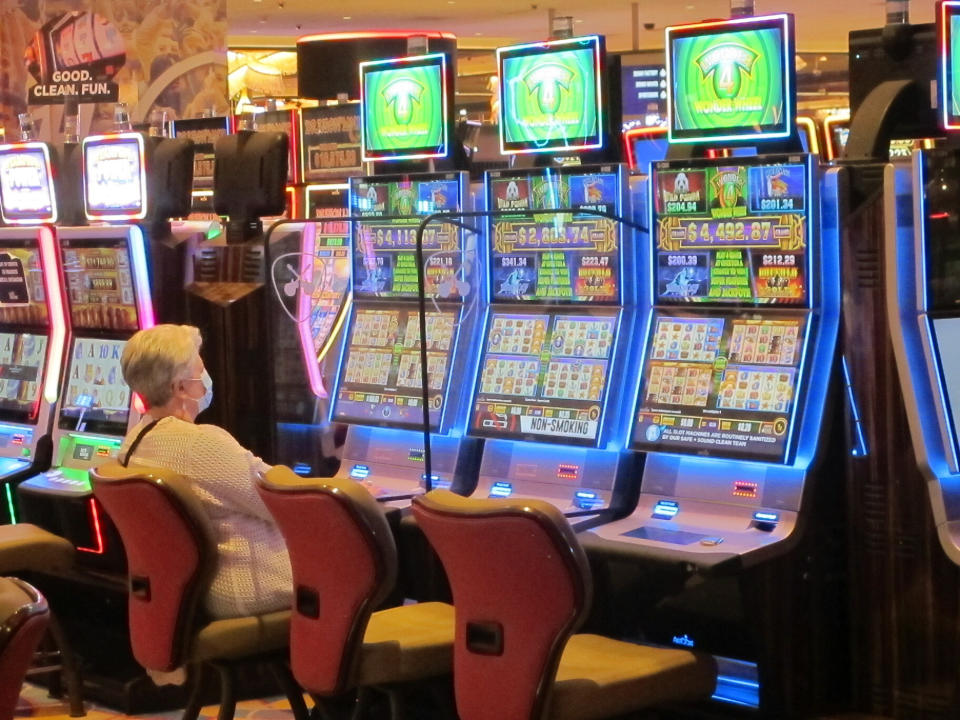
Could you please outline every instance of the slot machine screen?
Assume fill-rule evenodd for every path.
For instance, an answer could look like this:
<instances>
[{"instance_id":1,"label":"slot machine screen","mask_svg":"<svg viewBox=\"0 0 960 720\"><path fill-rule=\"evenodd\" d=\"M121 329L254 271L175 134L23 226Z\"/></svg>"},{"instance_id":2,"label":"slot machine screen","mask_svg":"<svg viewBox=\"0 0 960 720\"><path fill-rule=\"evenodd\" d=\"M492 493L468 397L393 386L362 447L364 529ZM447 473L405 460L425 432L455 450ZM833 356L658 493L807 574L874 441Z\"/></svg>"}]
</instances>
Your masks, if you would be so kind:
<instances>
[{"instance_id":1,"label":"slot machine screen","mask_svg":"<svg viewBox=\"0 0 960 720\"><path fill-rule=\"evenodd\" d=\"M926 309L935 314L956 314L960 309L960 234L956 231L960 220L960 166L953 152L938 150L926 151L921 155L923 188L923 258L925 262L924 272L926 281Z\"/></svg>"},{"instance_id":2,"label":"slot machine screen","mask_svg":"<svg viewBox=\"0 0 960 720\"><path fill-rule=\"evenodd\" d=\"M939 368L948 412L947 419L955 452L960 452L960 445L957 441L957 430L960 426L960 317L937 317L932 320L933 330L937 351Z\"/></svg>"},{"instance_id":3,"label":"slot machine screen","mask_svg":"<svg viewBox=\"0 0 960 720\"><path fill-rule=\"evenodd\" d=\"M62 238L61 243L62 262L73 328L89 329L135 331L139 328L128 246L124 239L108 240Z\"/></svg>"},{"instance_id":4,"label":"slot machine screen","mask_svg":"<svg viewBox=\"0 0 960 720\"><path fill-rule=\"evenodd\" d=\"M602 148L604 143L604 92L602 75L603 39L597 35L539 43L499 48L497 52L500 84L500 127L501 151L505 154L551 152L559 149L576 150Z\"/></svg>"},{"instance_id":5,"label":"slot machine screen","mask_svg":"<svg viewBox=\"0 0 960 720\"><path fill-rule=\"evenodd\" d=\"M794 89L795 83L793 27L792 16L781 14L671 27L666 29L669 129L671 142L716 142L744 138L752 141L789 137L794 129Z\"/></svg>"},{"instance_id":6,"label":"slot machine screen","mask_svg":"<svg viewBox=\"0 0 960 720\"><path fill-rule=\"evenodd\" d=\"M652 186L655 197L652 230L654 241L655 298L658 303L674 304L689 303L807 305L809 301L809 248L810 219L813 203L809 165L784 156L783 162L766 157L685 164L654 164Z\"/></svg>"},{"instance_id":7,"label":"slot machine screen","mask_svg":"<svg viewBox=\"0 0 960 720\"><path fill-rule=\"evenodd\" d=\"M559 303L619 303L621 296L619 281L622 249L619 224L614 219L583 213L563 214L548 211L555 208L589 209L618 214L621 177L612 169L599 166L585 170L578 168L545 171L541 174L489 172L487 183L488 207L497 210L545 210L543 215L504 215L491 220L490 290L493 301L513 302L524 301Z\"/></svg>"},{"instance_id":8,"label":"slot machine screen","mask_svg":"<svg viewBox=\"0 0 960 720\"><path fill-rule=\"evenodd\" d=\"M634 420L632 448L636 450L730 457L782 463L788 451L794 422L801 363L805 349L808 320L806 314L770 313L696 313L662 310L655 314L646 350L638 405Z\"/></svg>"},{"instance_id":9,"label":"slot machine screen","mask_svg":"<svg viewBox=\"0 0 960 720\"><path fill-rule=\"evenodd\" d=\"M459 175L453 173L433 176L388 176L369 178L350 178L352 215L365 218L354 223L353 291L357 298L418 298L418 283L416 257L416 235L421 216L446 210L452 211L461 208L461 184ZM458 300L469 292L468 279L470 268L465 266L462 231L455 225L439 222L431 222L425 229L423 239L425 267L426 296L438 299Z\"/></svg>"},{"instance_id":10,"label":"slot machine screen","mask_svg":"<svg viewBox=\"0 0 960 720\"><path fill-rule=\"evenodd\" d=\"M355 307L331 416L333 421L412 429L421 428L423 420L421 378L419 314L415 307L401 308L395 306L385 308ZM428 367L431 429L436 430L441 423L458 331L460 309L445 308L427 312Z\"/></svg>"},{"instance_id":11,"label":"slot machine screen","mask_svg":"<svg viewBox=\"0 0 960 720\"><path fill-rule=\"evenodd\" d=\"M83 167L85 211L89 220L128 220L143 219L147 212L146 171L144 161L144 141L141 135L134 133L127 133L119 135L87 137L83 142Z\"/></svg>"},{"instance_id":12,"label":"slot machine screen","mask_svg":"<svg viewBox=\"0 0 960 720\"><path fill-rule=\"evenodd\" d=\"M960 2L952 0L944 0L938 6L938 33L940 41L939 75L941 102L941 123L943 128L949 130L960 130L960 89L958 85L960 66Z\"/></svg>"},{"instance_id":13,"label":"slot machine screen","mask_svg":"<svg viewBox=\"0 0 960 720\"><path fill-rule=\"evenodd\" d=\"M52 223L57 221L57 208L53 188L51 162L48 148L43 143L26 143L18 145L0 145L0 216L6 224Z\"/></svg>"},{"instance_id":14,"label":"slot machine screen","mask_svg":"<svg viewBox=\"0 0 960 720\"><path fill-rule=\"evenodd\" d=\"M59 418L59 428L63 430L124 436L126 432L130 407L130 391L123 379L120 362L126 340L119 340L82 337L74 337L71 344L66 387L61 403Z\"/></svg>"},{"instance_id":15,"label":"slot machine screen","mask_svg":"<svg viewBox=\"0 0 960 720\"><path fill-rule=\"evenodd\" d=\"M22 245L14 247L0 247L0 324L15 325L47 326L49 320L44 281L39 251L35 245Z\"/></svg>"},{"instance_id":16,"label":"slot machine screen","mask_svg":"<svg viewBox=\"0 0 960 720\"><path fill-rule=\"evenodd\" d=\"M443 52L434 54L365 62L360 64L361 93L361 127L363 160L391 160L446 157L449 152L449 136L452 123L452 100L447 56Z\"/></svg>"},{"instance_id":17,"label":"slot machine screen","mask_svg":"<svg viewBox=\"0 0 960 720\"><path fill-rule=\"evenodd\" d=\"M475 392L470 430L473 434L494 438L595 446L600 439L620 310L600 308L540 311L529 308L512 310L494 305L487 330L487 342L480 364L480 374Z\"/></svg>"},{"instance_id":18,"label":"slot machine screen","mask_svg":"<svg viewBox=\"0 0 960 720\"><path fill-rule=\"evenodd\" d=\"M35 419L41 396L44 364L46 358L47 336L38 334L0 332L0 420L21 423Z\"/></svg>"}]
</instances>

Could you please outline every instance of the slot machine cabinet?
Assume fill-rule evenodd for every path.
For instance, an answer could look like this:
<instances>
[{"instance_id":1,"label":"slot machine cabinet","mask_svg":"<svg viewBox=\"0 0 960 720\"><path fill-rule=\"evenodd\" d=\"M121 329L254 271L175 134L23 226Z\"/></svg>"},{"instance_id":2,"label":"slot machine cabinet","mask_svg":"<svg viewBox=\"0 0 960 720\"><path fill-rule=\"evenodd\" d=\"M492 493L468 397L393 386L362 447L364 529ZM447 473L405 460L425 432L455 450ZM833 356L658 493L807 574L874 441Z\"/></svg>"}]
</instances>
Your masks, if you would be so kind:
<instances>
[{"instance_id":1,"label":"slot machine cabinet","mask_svg":"<svg viewBox=\"0 0 960 720\"><path fill-rule=\"evenodd\" d=\"M55 228L49 225L58 219L60 209L55 190L53 156L46 144L35 142L0 145L0 218L11 227L0 228L0 276L3 280L3 290L0 294L0 465L0 523L17 523L20 516L15 490L19 482L49 467L52 451L51 428L53 413L60 391L60 378L69 328L60 276L60 260Z\"/></svg>"},{"instance_id":2,"label":"slot machine cabinet","mask_svg":"<svg viewBox=\"0 0 960 720\"><path fill-rule=\"evenodd\" d=\"M187 313L190 322L200 328L204 338L202 356L215 385L214 400L204 419L227 429L244 447L269 460L271 431L264 419L272 416L269 388L270 349L264 340L268 337L267 320L268 296L265 240L260 217L283 213L285 198L284 181L287 175L288 139L284 134L241 131L218 139L215 146L216 164L214 183L216 212L227 217L226 234L204 244L194 259L194 279L187 289Z\"/></svg>"}]
</instances>

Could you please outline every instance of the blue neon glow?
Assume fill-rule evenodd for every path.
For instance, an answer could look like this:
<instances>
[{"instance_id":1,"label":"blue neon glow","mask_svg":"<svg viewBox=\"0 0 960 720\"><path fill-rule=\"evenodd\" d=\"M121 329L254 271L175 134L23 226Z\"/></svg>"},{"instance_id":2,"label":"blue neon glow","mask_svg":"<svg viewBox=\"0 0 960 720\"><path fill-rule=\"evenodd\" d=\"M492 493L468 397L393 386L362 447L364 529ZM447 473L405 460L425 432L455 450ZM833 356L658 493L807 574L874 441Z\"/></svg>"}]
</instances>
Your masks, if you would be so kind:
<instances>
[{"instance_id":1,"label":"blue neon glow","mask_svg":"<svg viewBox=\"0 0 960 720\"><path fill-rule=\"evenodd\" d=\"M856 399L851 376L847 360L845 355L841 355L841 361L844 379L854 432L854 444L851 450L851 454L855 457L863 457L868 454L868 450L859 409Z\"/></svg>"},{"instance_id":2,"label":"blue neon glow","mask_svg":"<svg viewBox=\"0 0 960 720\"><path fill-rule=\"evenodd\" d=\"M510 482L502 481L493 482L489 493L489 497L494 498L507 498L513 493L513 487Z\"/></svg>"},{"instance_id":3,"label":"blue neon glow","mask_svg":"<svg viewBox=\"0 0 960 720\"><path fill-rule=\"evenodd\" d=\"M732 705L757 709L760 705L760 684L758 680L757 665L750 662L717 656L715 657L718 671L716 685L712 700Z\"/></svg>"},{"instance_id":4,"label":"blue neon glow","mask_svg":"<svg viewBox=\"0 0 960 720\"><path fill-rule=\"evenodd\" d=\"M753 518L756 522L763 523L779 523L779 513L763 511L758 511L753 514Z\"/></svg>"},{"instance_id":5,"label":"blue neon glow","mask_svg":"<svg viewBox=\"0 0 960 720\"><path fill-rule=\"evenodd\" d=\"M312 469L311 465L302 462L298 462L293 465L293 470L295 474L302 476L308 476L312 473Z\"/></svg>"},{"instance_id":6,"label":"blue neon glow","mask_svg":"<svg viewBox=\"0 0 960 720\"><path fill-rule=\"evenodd\" d=\"M676 501L664 500L660 500L655 505L652 517L659 519L664 519L669 520L674 518L679 511L679 505Z\"/></svg>"},{"instance_id":7,"label":"blue neon glow","mask_svg":"<svg viewBox=\"0 0 960 720\"><path fill-rule=\"evenodd\" d=\"M695 641L686 634L681 635L677 635L673 636L672 641L673 644L681 647L692 648L696 646Z\"/></svg>"},{"instance_id":8,"label":"blue neon glow","mask_svg":"<svg viewBox=\"0 0 960 720\"><path fill-rule=\"evenodd\" d=\"M363 480L369 477L371 471L368 465L356 464L352 468L349 474L352 479Z\"/></svg>"}]
</instances>

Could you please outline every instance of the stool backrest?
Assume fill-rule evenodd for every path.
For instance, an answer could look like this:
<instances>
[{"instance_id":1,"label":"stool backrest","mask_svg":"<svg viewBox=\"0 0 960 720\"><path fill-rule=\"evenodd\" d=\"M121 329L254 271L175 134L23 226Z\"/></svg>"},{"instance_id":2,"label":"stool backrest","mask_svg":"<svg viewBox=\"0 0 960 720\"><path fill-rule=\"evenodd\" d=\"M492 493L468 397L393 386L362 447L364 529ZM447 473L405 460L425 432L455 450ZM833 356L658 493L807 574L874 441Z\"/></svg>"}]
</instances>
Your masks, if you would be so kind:
<instances>
[{"instance_id":1,"label":"stool backrest","mask_svg":"<svg viewBox=\"0 0 960 720\"><path fill-rule=\"evenodd\" d=\"M129 628L134 656L146 669L168 671L182 665L200 618L202 602L215 572L216 554L215 535L208 519L187 481L174 473L157 468L126 468L113 461L91 471L94 493L119 530L128 561L129 601Z\"/></svg>"},{"instance_id":2,"label":"stool backrest","mask_svg":"<svg viewBox=\"0 0 960 720\"><path fill-rule=\"evenodd\" d=\"M49 612L46 601L36 589L24 582L14 578L0 578L0 720L10 720L14 714L23 681L36 649L49 622Z\"/></svg>"},{"instance_id":3,"label":"stool backrest","mask_svg":"<svg viewBox=\"0 0 960 720\"><path fill-rule=\"evenodd\" d=\"M309 692L322 695L336 695L352 687L365 631L371 613L387 598L395 583L397 571L397 552L392 533L382 507L365 488L353 481L330 478L308 479L299 477L287 467L277 466L266 473L259 485L259 492L285 539L291 563L295 594L290 630L291 669L298 683Z\"/></svg>"},{"instance_id":4,"label":"stool backrest","mask_svg":"<svg viewBox=\"0 0 960 720\"><path fill-rule=\"evenodd\" d=\"M592 585L587 559L566 519L556 508L542 501L519 499L467 499L442 489L413 499L413 512L417 522L440 558L451 586L456 616L456 632L453 673L458 714L462 720L539 720L545 713L550 690L566 640L582 622L589 607Z\"/></svg>"}]
</instances>

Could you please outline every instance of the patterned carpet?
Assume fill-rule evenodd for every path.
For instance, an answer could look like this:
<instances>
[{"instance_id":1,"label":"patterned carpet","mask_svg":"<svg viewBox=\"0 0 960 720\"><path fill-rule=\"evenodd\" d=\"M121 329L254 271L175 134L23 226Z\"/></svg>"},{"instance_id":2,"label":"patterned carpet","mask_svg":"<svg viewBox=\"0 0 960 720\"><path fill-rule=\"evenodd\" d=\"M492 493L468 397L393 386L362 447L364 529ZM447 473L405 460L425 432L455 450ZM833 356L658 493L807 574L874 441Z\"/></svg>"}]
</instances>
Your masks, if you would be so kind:
<instances>
[{"instance_id":1,"label":"patterned carpet","mask_svg":"<svg viewBox=\"0 0 960 720\"><path fill-rule=\"evenodd\" d=\"M15 718L28 717L50 720L70 720L68 709L64 702L48 697L46 689L26 683L21 694ZM237 704L236 716L237 720L245 719L254 720L290 720L292 716L289 709L289 704L285 698L269 698L271 699L242 701ZM87 703L87 720L119 720L128 716ZM183 710L174 710L163 713L134 716L140 720L179 720ZM218 706L204 707L201 713L201 720L216 718Z\"/></svg>"}]
</instances>

